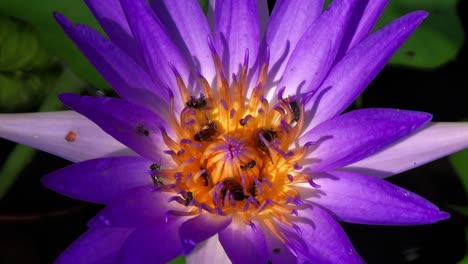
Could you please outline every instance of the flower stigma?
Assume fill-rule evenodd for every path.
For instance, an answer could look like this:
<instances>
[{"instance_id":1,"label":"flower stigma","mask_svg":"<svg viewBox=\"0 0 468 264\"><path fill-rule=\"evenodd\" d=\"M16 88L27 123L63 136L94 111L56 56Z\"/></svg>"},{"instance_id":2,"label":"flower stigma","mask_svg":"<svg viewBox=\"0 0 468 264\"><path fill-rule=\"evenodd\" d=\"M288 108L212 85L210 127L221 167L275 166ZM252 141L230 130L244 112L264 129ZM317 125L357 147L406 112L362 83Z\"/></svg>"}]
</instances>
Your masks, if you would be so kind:
<instances>
[{"instance_id":1,"label":"flower stigma","mask_svg":"<svg viewBox=\"0 0 468 264\"><path fill-rule=\"evenodd\" d=\"M279 239L285 243L285 238L277 227L273 218L285 225L298 229L286 215L297 214L296 207L302 205L298 192L290 186L300 182L308 182L309 177L302 172L299 163L305 154L309 145L294 147L295 142L301 131L304 119L303 114L303 102L299 102L293 97L283 98L282 89L278 94L274 107L270 107L270 102L263 96L267 77L269 56L267 51L249 98L247 94L249 52L246 49L244 61L238 74L233 74L231 87L226 78L221 61L210 41L210 47L216 71L216 77L213 88L199 72L196 77L202 88L202 93L198 95L191 95L177 70L172 67L185 106L178 117L175 111L170 111L170 122L176 138L170 137L162 126L160 128L167 148L164 152L172 158L177 167L165 169L163 165L154 163L149 171L156 187L162 191L176 193L170 200L192 208L187 212L170 212L181 215L194 215L204 211L220 215L230 215L249 225L254 219L267 228ZM170 99L170 107L174 108L174 95L167 86Z\"/></svg>"}]
</instances>

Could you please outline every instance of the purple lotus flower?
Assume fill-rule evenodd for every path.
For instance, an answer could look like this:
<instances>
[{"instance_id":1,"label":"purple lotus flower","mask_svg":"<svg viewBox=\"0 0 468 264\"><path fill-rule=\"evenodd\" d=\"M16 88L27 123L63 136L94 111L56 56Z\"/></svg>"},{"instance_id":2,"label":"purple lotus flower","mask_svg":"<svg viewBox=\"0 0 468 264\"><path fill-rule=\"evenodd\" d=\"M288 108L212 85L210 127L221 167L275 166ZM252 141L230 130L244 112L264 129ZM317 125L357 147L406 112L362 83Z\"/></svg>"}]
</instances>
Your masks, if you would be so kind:
<instances>
[{"instance_id":1,"label":"purple lotus flower","mask_svg":"<svg viewBox=\"0 0 468 264\"><path fill-rule=\"evenodd\" d=\"M43 182L48 188L74 198L107 205L88 223L89 229L58 258L57 263L162 263L184 253L188 263L297 263L358 263L362 261L336 220L354 223L396 225L428 224L448 218L448 214L417 195L388 183L383 178L415 167L468 146L468 125L460 123L428 123L432 116L426 113L393 109L365 109L342 113L378 73L393 53L428 14L419 10L397 19L374 33L369 33L387 1L334 0L322 13L323 1L299 1L279 0L269 17L266 1L238 0L211 1L207 20L196 1L151 0L149 6L145 0L86 0L87 4L108 35L109 40L85 25L73 25L60 14L55 14L58 23L119 95L121 99L62 94L60 100L75 111L5 115L0 116L0 136L52 153L77 163L43 177Z\"/></svg>"}]
</instances>

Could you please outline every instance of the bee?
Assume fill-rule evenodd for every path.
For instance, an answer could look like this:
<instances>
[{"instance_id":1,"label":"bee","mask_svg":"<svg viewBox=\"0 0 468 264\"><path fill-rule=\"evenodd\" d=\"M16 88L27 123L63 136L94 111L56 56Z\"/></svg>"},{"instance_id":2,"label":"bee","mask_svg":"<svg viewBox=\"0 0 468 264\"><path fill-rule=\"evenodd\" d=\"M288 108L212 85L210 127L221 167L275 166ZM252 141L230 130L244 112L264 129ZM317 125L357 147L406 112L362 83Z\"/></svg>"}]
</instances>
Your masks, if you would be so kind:
<instances>
[{"instance_id":1,"label":"bee","mask_svg":"<svg viewBox=\"0 0 468 264\"><path fill-rule=\"evenodd\" d=\"M161 169L161 168L160 164L154 163L153 162L150 166L150 170L153 172L162 170Z\"/></svg>"},{"instance_id":2,"label":"bee","mask_svg":"<svg viewBox=\"0 0 468 264\"><path fill-rule=\"evenodd\" d=\"M246 170L246 169L250 168L250 169L255 167L256 165L256 161L254 160L252 160L250 161L244 165L240 165L240 167L242 170Z\"/></svg>"},{"instance_id":3,"label":"bee","mask_svg":"<svg viewBox=\"0 0 468 264\"><path fill-rule=\"evenodd\" d=\"M141 123L136 126L135 131L138 135L143 136L149 136L149 130L145 128L143 124L142 125Z\"/></svg>"},{"instance_id":4,"label":"bee","mask_svg":"<svg viewBox=\"0 0 468 264\"><path fill-rule=\"evenodd\" d=\"M191 96L189 101L186 102L186 107L193 109L197 109L199 110L203 108L207 105L207 101L204 95L200 95L200 97L196 98L192 96Z\"/></svg>"},{"instance_id":5,"label":"bee","mask_svg":"<svg viewBox=\"0 0 468 264\"><path fill-rule=\"evenodd\" d=\"M209 122L205 123L201 130L194 135L194 140L199 141L197 142L207 141L211 141L213 136L217 133L217 127L216 123L212 121L207 121Z\"/></svg>"},{"instance_id":6,"label":"bee","mask_svg":"<svg viewBox=\"0 0 468 264\"><path fill-rule=\"evenodd\" d=\"M188 206L193 199L193 193L189 191L186 193L187 198L186 196L185 200L185 204L183 205Z\"/></svg>"},{"instance_id":7,"label":"bee","mask_svg":"<svg viewBox=\"0 0 468 264\"><path fill-rule=\"evenodd\" d=\"M156 186L160 186L164 185L164 184L160 177L158 176L160 175L151 175L151 179L152 179L154 185Z\"/></svg>"},{"instance_id":8,"label":"bee","mask_svg":"<svg viewBox=\"0 0 468 264\"><path fill-rule=\"evenodd\" d=\"M297 102L298 101L292 101L288 103L291 109L293 117L291 121L291 123L293 122L297 122L300 118L301 112L300 108Z\"/></svg>"},{"instance_id":9,"label":"bee","mask_svg":"<svg viewBox=\"0 0 468 264\"><path fill-rule=\"evenodd\" d=\"M257 144L257 146L260 150L261 151L268 155L270 158L271 160L271 156L268 148L262 140L261 141L260 135L262 135L264 139L268 142L274 141L272 140L276 138L277 138L277 133L273 130L263 128L259 128L254 134L254 140L256 140Z\"/></svg>"},{"instance_id":10,"label":"bee","mask_svg":"<svg viewBox=\"0 0 468 264\"><path fill-rule=\"evenodd\" d=\"M158 173L161 169L161 168L160 164L154 163L153 162L150 166L150 169L152 174L151 176L153 183L155 186L159 186L163 185L163 183L158 174Z\"/></svg>"},{"instance_id":11,"label":"bee","mask_svg":"<svg viewBox=\"0 0 468 264\"><path fill-rule=\"evenodd\" d=\"M248 197L249 196L244 195L243 191L243 187L235 180L231 178L229 178L223 181L223 188L221 192L223 198L223 200L225 196L227 191L229 190L230 193L234 199L234 200L239 201L241 201Z\"/></svg>"}]
</instances>

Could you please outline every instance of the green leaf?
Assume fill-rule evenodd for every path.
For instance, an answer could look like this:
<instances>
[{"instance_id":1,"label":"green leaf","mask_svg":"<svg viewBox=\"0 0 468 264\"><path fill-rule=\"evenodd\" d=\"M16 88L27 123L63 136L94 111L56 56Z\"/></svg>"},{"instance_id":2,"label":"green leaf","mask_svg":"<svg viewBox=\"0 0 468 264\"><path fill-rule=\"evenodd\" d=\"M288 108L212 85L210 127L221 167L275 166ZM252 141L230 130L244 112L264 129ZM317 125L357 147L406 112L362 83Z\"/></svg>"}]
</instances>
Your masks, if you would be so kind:
<instances>
[{"instance_id":1,"label":"green leaf","mask_svg":"<svg viewBox=\"0 0 468 264\"><path fill-rule=\"evenodd\" d=\"M452 60L456 57L462 46L464 41L464 33L461 22L456 9L458 0L392 0L388 4L377 25L377 29L398 17L415 10L425 10L429 12L429 16L427 17L413 34L403 45L391 59L389 63L424 68L434 68L442 65Z\"/></svg>"},{"instance_id":2,"label":"green leaf","mask_svg":"<svg viewBox=\"0 0 468 264\"><path fill-rule=\"evenodd\" d=\"M169 262L168 264L183 264L185 263L185 259L184 256L179 256Z\"/></svg>"},{"instance_id":3,"label":"green leaf","mask_svg":"<svg viewBox=\"0 0 468 264\"><path fill-rule=\"evenodd\" d=\"M199 3L205 14L207 14L209 3L209 1L207 0L198 0Z\"/></svg>"},{"instance_id":4,"label":"green leaf","mask_svg":"<svg viewBox=\"0 0 468 264\"><path fill-rule=\"evenodd\" d=\"M64 60L72 69L76 74L84 79L98 89L108 89L108 85L75 46L66 36L54 20L52 15L54 11L58 11L68 17L71 21L89 25L97 29L100 28L82 0L68 0L64 1L56 0L0 0L0 14L16 17L29 23L35 26L39 33L42 45L48 50L50 54L55 55Z\"/></svg>"},{"instance_id":5,"label":"green leaf","mask_svg":"<svg viewBox=\"0 0 468 264\"><path fill-rule=\"evenodd\" d=\"M449 156L449 159L452 165L452 166L459 177L466 191L468 192L468 149L465 149Z\"/></svg>"}]
</instances>

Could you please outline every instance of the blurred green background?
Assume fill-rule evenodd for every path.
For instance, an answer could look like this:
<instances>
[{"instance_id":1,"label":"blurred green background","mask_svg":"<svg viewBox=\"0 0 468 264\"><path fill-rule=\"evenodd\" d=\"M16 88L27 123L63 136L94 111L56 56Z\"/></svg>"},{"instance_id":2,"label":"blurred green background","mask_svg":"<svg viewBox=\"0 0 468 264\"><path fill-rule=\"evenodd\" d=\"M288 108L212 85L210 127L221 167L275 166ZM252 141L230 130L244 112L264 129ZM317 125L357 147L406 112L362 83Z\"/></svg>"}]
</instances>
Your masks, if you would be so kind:
<instances>
[{"instance_id":1,"label":"blurred green background","mask_svg":"<svg viewBox=\"0 0 468 264\"><path fill-rule=\"evenodd\" d=\"M55 1L51 0L0 0L0 112L27 112L60 110L64 108L56 98L58 93L71 92L94 95L98 93L113 95L108 85L61 30L52 17L52 11L58 11L75 23L86 24L101 30L82 0ZM377 28L408 12L420 9L428 10L430 15L391 60L389 64L357 101L353 107L390 107L424 111L432 113L435 121L457 121L468 120L468 105L462 95L468 87L465 70L468 66L467 49L464 38L467 26L467 18L461 16L462 10L468 10L467 1L447 0L391 0L379 22ZM39 183L39 177L70 163L50 155L0 139L0 263L49 263L68 245L86 229L86 221L101 207L63 197L45 189ZM452 214L451 220L426 227L379 227L342 224L361 255L370 263L468 263L468 257L462 260L467 251L467 239L466 235L468 210L466 195L468 191L468 149L451 156L391 178L389 180L425 197ZM201 4L206 11L207 1L200 0ZM270 11L276 1L269 1ZM183 258L179 258L173 263L183 263Z\"/></svg>"}]
</instances>

